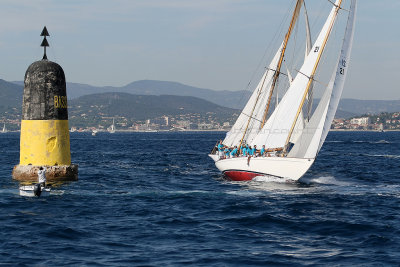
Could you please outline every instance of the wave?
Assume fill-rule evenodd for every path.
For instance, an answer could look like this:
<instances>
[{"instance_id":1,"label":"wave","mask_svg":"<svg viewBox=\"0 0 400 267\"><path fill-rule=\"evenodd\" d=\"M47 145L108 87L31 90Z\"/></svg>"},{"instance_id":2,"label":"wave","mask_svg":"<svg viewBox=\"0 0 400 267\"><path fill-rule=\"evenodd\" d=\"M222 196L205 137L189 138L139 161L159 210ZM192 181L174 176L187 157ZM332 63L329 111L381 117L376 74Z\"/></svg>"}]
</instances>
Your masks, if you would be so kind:
<instances>
[{"instance_id":1,"label":"wave","mask_svg":"<svg viewBox=\"0 0 400 267\"><path fill-rule=\"evenodd\" d=\"M372 141L362 140L345 140L347 141L341 140L331 140L329 141L325 141L325 143L355 143L360 144L358 143L364 144L362 143L369 144L393 144L393 142L385 140Z\"/></svg>"},{"instance_id":2,"label":"wave","mask_svg":"<svg viewBox=\"0 0 400 267\"><path fill-rule=\"evenodd\" d=\"M355 140L350 142L356 143L360 143L375 144L391 144L392 142L385 140L372 141L360 140Z\"/></svg>"},{"instance_id":3,"label":"wave","mask_svg":"<svg viewBox=\"0 0 400 267\"><path fill-rule=\"evenodd\" d=\"M371 143L382 144L387 144L391 143L391 142L384 140L378 140L380 141L373 142Z\"/></svg>"},{"instance_id":4,"label":"wave","mask_svg":"<svg viewBox=\"0 0 400 267\"><path fill-rule=\"evenodd\" d=\"M362 156L375 157L381 157L393 159L397 159L400 158L400 155L396 155L382 154L361 154Z\"/></svg>"},{"instance_id":5,"label":"wave","mask_svg":"<svg viewBox=\"0 0 400 267\"><path fill-rule=\"evenodd\" d=\"M304 177L300 179L301 182L307 184L314 184L329 185L348 186L352 184L349 182L341 181L332 176L321 176L319 177Z\"/></svg>"}]
</instances>

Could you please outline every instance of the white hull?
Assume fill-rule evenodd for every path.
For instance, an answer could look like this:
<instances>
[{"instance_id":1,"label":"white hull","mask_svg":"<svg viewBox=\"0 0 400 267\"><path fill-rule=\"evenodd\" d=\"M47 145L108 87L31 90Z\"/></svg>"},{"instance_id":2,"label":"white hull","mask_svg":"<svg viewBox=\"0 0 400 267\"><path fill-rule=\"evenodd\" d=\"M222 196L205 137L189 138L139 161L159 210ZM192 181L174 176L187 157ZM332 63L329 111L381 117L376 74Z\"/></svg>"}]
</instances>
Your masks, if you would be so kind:
<instances>
[{"instance_id":1,"label":"white hull","mask_svg":"<svg viewBox=\"0 0 400 267\"><path fill-rule=\"evenodd\" d=\"M31 186L21 186L19 187L20 195L21 196L31 197L35 197L34 191L34 187L33 185ZM40 196L49 196L50 194L51 189L49 188L43 188L42 186L42 191Z\"/></svg>"},{"instance_id":2,"label":"white hull","mask_svg":"<svg viewBox=\"0 0 400 267\"><path fill-rule=\"evenodd\" d=\"M315 159L294 158L284 157L252 157L248 163L248 157L240 157L228 159L217 160L216 155L211 155L209 156L215 160L216 167L228 177L234 180L251 180L254 176L263 175L292 179L290 180L298 180L306 173L313 163Z\"/></svg>"}]
</instances>

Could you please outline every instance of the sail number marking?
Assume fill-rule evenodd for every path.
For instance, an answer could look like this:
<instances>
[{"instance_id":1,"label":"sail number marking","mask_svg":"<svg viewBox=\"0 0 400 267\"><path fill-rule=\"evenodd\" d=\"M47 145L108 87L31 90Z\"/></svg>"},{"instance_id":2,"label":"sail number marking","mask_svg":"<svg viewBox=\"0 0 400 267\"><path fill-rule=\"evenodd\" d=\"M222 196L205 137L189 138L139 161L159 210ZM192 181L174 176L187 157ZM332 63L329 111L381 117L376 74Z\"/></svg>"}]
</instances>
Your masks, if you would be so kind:
<instances>
[{"instance_id":1,"label":"sail number marking","mask_svg":"<svg viewBox=\"0 0 400 267\"><path fill-rule=\"evenodd\" d=\"M65 96L54 96L54 107L57 108L67 108L67 97Z\"/></svg>"},{"instance_id":2,"label":"sail number marking","mask_svg":"<svg viewBox=\"0 0 400 267\"><path fill-rule=\"evenodd\" d=\"M342 75L344 75L345 70L346 66L347 63L345 59L342 59L340 62L340 63L342 67L339 68L339 73Z\"/></svg>"}]
</instances>

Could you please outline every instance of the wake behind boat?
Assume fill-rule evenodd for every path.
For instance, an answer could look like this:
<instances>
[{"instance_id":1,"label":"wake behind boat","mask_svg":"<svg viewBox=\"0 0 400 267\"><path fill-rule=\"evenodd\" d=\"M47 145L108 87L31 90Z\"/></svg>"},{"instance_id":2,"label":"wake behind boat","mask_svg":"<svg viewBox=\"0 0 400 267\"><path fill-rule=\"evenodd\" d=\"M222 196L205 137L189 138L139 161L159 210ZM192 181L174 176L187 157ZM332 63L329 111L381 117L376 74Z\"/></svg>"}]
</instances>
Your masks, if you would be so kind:
<instances>
[{"instance_id":1,"label":"wake behind boat","mask_svg":"<svg viewBox=\"0 0 400 267\"><path fill-rule=\"evenodd\" d=\"M227 178L238 181L250 180L256 176L264 175L298 180L307 172L315 160L325 140L330 128L339 103L348 69L353 39L356 7L356 0L351 0L350 7L344 7L343 0L327 1L332 5L331 10L316 40L312 46L310 30L307 13L304 0L298 0L295 7L287 33L279 48L231 130L227 134L224 140L217 146L213 150L209 156L215 161L216 166ZM288 80L288 87L279 102L278 91L278 83L281 79L283 73L281 69L285 61L287 46L303 5L306 19L306 51L304 60L293 80L288 68L285 76ZM324 85L317 76L322 58L337 19L340 15L347 15L347 23L340 51L339 58L334 66L332 77L328 85ZM315 87L322 84L324 91L317 107L313 112L312 106ZM275 109L271 108L275 100Z\"/></svg>"}]
</instances>

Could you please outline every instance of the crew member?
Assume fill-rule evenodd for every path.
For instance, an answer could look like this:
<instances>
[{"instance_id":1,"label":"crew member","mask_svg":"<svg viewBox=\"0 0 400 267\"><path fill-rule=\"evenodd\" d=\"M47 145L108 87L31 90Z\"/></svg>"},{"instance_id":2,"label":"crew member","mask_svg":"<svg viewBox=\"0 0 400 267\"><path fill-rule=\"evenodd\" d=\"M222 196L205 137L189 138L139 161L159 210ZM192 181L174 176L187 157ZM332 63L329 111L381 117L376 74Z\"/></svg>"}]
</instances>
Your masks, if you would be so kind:
<instances>
[{"instance_id":1,"label":"crew member","mask_svg":"<svg viewBox=\"0 0 400 267\"><path fill-rule=\"evenodd\" d=\"M231 153L231 158L236 157L238 150L237 146L234 146L234 147Z\"/></svg>"},{"instance_id":2,"label":"crew member","mask_svg":"<svg viewBox=\"0 0 400 267\"><path fill-rule=\"evenodd\" d=\"M265 153L265 145L263 145L260 151L260 156L264 157Z\"/></svg>"},{"instance_id":3,"label":"crew member","mask_svg":"<svg viewBox=\"0 0 400 267\"><path fill-rule=\"evenodd\" d=\"M46 185L46 178L45 171L46 173L46 168L42 167L40 167L38 173L38 181L41 186L45 187Z\"/></svg>"},{"instance_id":4,"label":"crew member","mask_svg":"<svg viewBox=\"0 0 400 267\"><path fill-rule=\"evenodd\" d=\"M218 149L218 151L219 159L223 158L224 154L224 144L223 146L222 141L221 139L217 147Z\"/></svg>"},{"instance_id":5,"label":"crew member","mask_svg":"<svg viewBox=\"0 0 400 267\"><path fill-rule=\"evenodd\" d=\"M225 147L224 154L225 152L225 158L229 158L230 156L230 151L228 147Z\"/></svg>"},{"instance_id":6,"label":"crew member","mask_svg":"<svg viewBox=\"0 0 400 267\"><path fill-rule=\"evenodd\" d=\"M247 154L247 150L245 146L243 144L242 146L242 154L245 158Z\"/></svg>"}]
</instances>

